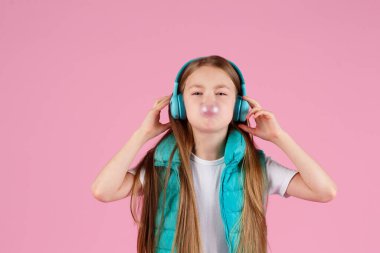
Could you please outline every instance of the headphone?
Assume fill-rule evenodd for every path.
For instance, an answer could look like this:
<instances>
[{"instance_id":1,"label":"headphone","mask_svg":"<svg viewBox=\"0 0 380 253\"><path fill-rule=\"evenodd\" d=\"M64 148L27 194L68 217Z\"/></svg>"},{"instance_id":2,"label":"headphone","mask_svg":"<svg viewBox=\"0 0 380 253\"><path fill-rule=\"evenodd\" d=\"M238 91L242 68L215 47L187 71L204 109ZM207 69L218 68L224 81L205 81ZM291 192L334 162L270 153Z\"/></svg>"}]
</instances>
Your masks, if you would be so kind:
<instances>
[{"instance_id":1,"label":"headphone","mask_svg":"<svg viewBox=\"0 0 380 253\"><path fill-rule=\"evenodd\" d=\"M173 118L182 120L186 119L186 112L182 94L178 92L179 82L181 76L185 68L192 62L199 59L204 57L199 57L190 60L182 66L176 77L174 84L174 90L170 102L170 112ZM234 108L233 121L238 122L243 122L246 120L246 116L250 108L249 102L245 101L238 93L236 100ZM243 97L246 95L246 88L244 79L242 74L240 70L234 63L229 60L227 60L233 67L238 74L241 82L241 88Z\"/></svg>"}]
</instances>

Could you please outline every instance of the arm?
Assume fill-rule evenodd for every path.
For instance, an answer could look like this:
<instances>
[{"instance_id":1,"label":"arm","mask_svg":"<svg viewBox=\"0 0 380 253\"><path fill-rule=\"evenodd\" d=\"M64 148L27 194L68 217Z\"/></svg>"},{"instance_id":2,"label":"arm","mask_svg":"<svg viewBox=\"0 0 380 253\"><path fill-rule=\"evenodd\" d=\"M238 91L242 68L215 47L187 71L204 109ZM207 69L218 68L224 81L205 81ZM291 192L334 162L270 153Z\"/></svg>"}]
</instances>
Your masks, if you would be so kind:
<instances>
[{"instance_id":1,"label":"arm","mask_svg":"<svg viewBox=\"0 0 380 253\"><path fill-rule=\"evenodd\" d=\"M333 199L336 195L337 187L333 181L319 165L295 142L287 132L281 131L282 132L271 141L285 152L288 157L294 164L297 168L299 172L293 178L289 184L286 193L292 196L308 200L323 202L327 202Z\"/></svg>"},{"instance_id":2,"label":"arm","mask_svg":"<svg viewBox=\"0 0 380 253\"><path fill-rule=\"evenodd\" d=\"M91 189L94 196L99 200L105 202L117 200L125 197L129 195L133 183L134 175L127 172L130 165L137 153L145 142L157 136L171 127L171 123L170 122L163 124L159 122L161 110L167 105L169 104L171 96L165 96L155 101L155 103L152 109L150 109L142 124L129 140L122 148L106 165L100 172L93 183ZM137 192L140 192L141 188L140 179L137 182Z\"/></svg>"},{"instance_id":3,"label":"arm","mask_svg":"<svg viewBox=\"0 0 380 253\"><path fill-rule=\"evenodd\" d=\"M129 140L122 148L106 165L100 172L97 176L93 183L91 187L92 192L95 198L101 201L106 202L116 200L128 196L130 192L132 186L134 175L130 173L127 173L131 163L139 150L147 140L146 136L142 132L138 130L133 134ZM139 183L138 186L142 186Z\"/></svg>"},{"instance_id":4,"label":"arm","mask_svg":"<svg viewBox=\"0 0 380 253\"><path fill-rule=\"evenodd\" d=\"M337 187L330 177L326 173L288 134L281 128L273 112L263 109L257 101L247 96L241 97L248 102L252 108L251 108L246 117L248 124L250 116L253 116L257 126L254 128L244 124L237 124L241 129L256 136L273 143L283 150L289 158L295 165L299 172L291 179L286 192L289 195L308 200L322 202L327 202L333 199L336 195Z\"/></svg>"}]
</instances>

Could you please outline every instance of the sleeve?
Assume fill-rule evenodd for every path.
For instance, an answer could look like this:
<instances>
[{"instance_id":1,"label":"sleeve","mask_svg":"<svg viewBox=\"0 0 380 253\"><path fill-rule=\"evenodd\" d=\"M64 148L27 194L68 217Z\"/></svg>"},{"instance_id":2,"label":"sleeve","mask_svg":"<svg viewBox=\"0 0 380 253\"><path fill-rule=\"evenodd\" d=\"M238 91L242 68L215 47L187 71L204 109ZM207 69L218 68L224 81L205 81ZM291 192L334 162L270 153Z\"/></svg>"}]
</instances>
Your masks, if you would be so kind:
<instances>
[{"instance_id":1,"label":"sleeve","mask_svg":"<svg viewBox=\"0 0 380 253\"><path fill-rule=\"evenodd\" d=\"M143 166L140 173L140 178L139 178L142 185L143 185L144 181L145 172L145 168ZM136 167L133 168L128 170L127 172L132 174L135 175L136 173Z\"/></svg>"},{"instance_id":2,"label":"sleeve","mask_svg":"<svg viewBox=\"0 0 380 253\"><path fill-rule=\"evenodd\" d=\"M291 196L286 193L286 191L288 186L291 180L298 172L298 171L290 169L286 167L278 162L274 160L269 156L265 156L266 166L266 170L268 178L268 182L269 186L268 193L269 195L273 194L277 194L284 198L287 198Z\"/></svg>"}]
</instances>

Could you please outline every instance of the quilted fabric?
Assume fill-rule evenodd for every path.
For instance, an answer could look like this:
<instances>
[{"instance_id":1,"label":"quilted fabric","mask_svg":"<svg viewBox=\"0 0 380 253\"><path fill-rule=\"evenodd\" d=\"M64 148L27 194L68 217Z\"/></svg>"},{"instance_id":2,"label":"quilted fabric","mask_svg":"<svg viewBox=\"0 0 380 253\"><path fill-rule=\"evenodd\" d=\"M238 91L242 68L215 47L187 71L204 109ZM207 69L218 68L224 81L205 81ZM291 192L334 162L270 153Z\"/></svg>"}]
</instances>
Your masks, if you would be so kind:
<instances>
[{"instance_id":1,"label":"quilted fabric","mask_svg":"<svg viewBox=\"0 0 380 253\"><path fill-rule=\"evenodd\" d=\"M242 160L244 156L246 145L244 138L240 132L233 128L228 136L225 148L224 157L224 161L226 165L221 174L219 194L219 199L222 219L224 224L225 236L229 249L229 253L236 252L240 234L239 221L243 206L244 198L243 193L244 171L242 168ZM156 235L159 239L154 252L165 253L170 252L173 244L177 221L177 217L179 205L179 199L180 183L179 176L180 156L177 148L173 157L168 184L168 188L166 192L166 200L163 206L163 192L159 194L158 210L155 222L155 227ZM154 156L154 164L159 170L160 177L163 183L165 175L165 169L168 165L170 155L174 148L176 143L174 135L170 134L157 146ZM258 150L262 168L266 170L265 163L265 155L262 150ZM158 229L160 224L162 212L163 212L163 224L160 235ZM173 252L178 252L175 248Z\"/></svg>"}]
</instances>

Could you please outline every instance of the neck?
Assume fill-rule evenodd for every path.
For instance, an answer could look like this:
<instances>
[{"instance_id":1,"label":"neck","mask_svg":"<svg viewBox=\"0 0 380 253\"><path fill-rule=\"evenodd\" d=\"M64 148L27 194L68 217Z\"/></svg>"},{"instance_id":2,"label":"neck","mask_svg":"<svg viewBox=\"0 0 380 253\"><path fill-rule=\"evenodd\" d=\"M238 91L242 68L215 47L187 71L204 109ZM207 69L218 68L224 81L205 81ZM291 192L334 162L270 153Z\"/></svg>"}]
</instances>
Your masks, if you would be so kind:
<instances>
[{"instance_id":1,"label":"neck","mask_svg":"<svg viewBox=\"0 0 380 253\"><path fill-rule=\"evenodd\" d=\"M228 127L219 131L211 133L200 132L193 128L193 133L195 145L195 155L202 159L207 160L216 160L224 156L225 145L227 139Z\"/></svg>"}]
</instances>

